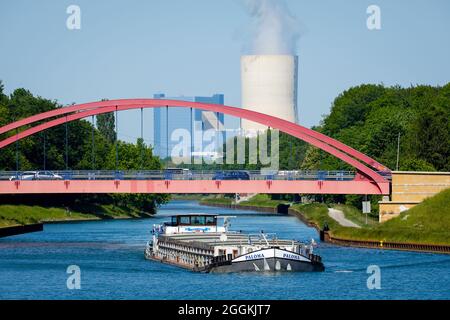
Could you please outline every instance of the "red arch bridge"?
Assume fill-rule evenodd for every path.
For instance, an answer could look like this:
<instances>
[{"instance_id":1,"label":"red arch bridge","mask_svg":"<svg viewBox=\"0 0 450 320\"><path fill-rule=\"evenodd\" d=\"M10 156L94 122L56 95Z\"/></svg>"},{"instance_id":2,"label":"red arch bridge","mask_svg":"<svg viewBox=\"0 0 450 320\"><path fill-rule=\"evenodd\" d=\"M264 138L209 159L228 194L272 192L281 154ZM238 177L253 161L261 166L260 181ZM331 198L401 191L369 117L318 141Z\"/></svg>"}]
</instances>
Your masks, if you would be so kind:
<instances>
[{"instance_id":1,"label":"red arch bridge","mask_svg":"<svg viewBox=\"0 0 450 320\"><path fill-rule=\"evenodd\" d=\"M300 139L340 159L354 168L354 172L334 171L282 171L269 174L258 172L248 172L248 180L234 180L224 179L216 173L204 171L191 171L187 173L170 173L166 171L68 171L56 172L58 178L49 180L37 179L26 180L21 172L0 172L0 194L41 194L64 193L276 193L285 194L290 193L313 194L359 194L364 195L375 194L386 195L390 193L389 169L366 155L332 138L294 123L275 117L244 109L221 105L185 101L154 99L119 99L74 105L38 114L0 127L0 135L8 136L0 141L0 150L27 137L56 126L87 117L113 112L120 111L135 109L141 109L150 108L161 108L182 107L194 109L216 112L250 120L281 131Z\"/></svg>"}]
</instances>

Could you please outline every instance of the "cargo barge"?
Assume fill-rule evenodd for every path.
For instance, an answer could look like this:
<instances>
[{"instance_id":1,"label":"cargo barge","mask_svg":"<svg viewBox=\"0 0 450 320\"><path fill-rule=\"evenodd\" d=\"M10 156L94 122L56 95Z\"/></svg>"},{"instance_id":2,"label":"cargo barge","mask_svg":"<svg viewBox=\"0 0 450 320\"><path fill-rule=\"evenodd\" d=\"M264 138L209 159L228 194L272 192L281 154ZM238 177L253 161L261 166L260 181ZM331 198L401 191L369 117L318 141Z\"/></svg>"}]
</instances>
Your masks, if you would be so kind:
<instances>
[{"instance_id":1,"label":"cargo barge","mask_svg":"<svg viewBox=\"0 0 450 320\"><path fill-rule=\"evenodd\" d=\"M222 216L206 214L172 215L171 221L160 225L153 225L152 238L147 245L145 251L145 258L181 267L198 272L242 272L246 271L261 272L295 272L324 271L324 266L321 257L313 253L314 243L306 244L293 240L278 239L275 234L268 233L248 234L228 230L231 216ZM223 219L223 226L218 226L218 219Z\"/></svg>"}]
</instances>

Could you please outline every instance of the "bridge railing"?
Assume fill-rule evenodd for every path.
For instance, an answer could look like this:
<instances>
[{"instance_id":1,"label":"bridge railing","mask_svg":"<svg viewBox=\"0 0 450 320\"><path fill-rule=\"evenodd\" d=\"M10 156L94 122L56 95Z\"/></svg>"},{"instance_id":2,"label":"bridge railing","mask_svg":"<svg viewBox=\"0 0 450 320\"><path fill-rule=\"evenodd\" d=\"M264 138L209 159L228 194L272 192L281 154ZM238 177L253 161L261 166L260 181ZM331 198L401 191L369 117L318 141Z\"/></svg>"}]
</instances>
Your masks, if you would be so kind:
<instances>
[{"instance_id":1,"label":"bridge railing","mask_svg":"<svg viewBox=\"0 0 450 320\"><path fill-rule=\"evenodd\" d=\"M254 170L178 170L89 170L35 171L0 171L0 180L8 180L12 181L23 180L320 180L344 181L353 180L356 172L350 171L294 170L266 171Z\"/></svg>"}]
</instances>

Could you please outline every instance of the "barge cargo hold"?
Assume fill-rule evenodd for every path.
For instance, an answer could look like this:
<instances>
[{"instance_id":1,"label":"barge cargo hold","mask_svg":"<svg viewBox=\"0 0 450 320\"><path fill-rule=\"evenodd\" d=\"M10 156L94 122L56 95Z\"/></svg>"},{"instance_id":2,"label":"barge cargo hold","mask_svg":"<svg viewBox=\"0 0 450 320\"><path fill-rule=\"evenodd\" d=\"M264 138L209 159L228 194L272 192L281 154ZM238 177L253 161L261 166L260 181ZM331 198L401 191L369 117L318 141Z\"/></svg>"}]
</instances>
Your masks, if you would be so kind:
<instances>
[{"instance_id":1,"label":"barge cargo hold","mask_svg":"<svg viewBox=\"0 0 450 320\"><path fill-rule=\"evenodd\" d=\"M145 250L145 257L150 260L154 260L200 272L241 272L245 271L270 272L324 271L324 266L321 257L313 253L313 244L304 244L294 240L288 240L278 239L275 234L266 233L252 234L245 234L228 230L230 217L204 214L192 214L188 215L171 216L171 222L153 226L153 235ZM217 224L218 218L224 218L224 223L222 227Z\"/></svg>"}]
</instances>

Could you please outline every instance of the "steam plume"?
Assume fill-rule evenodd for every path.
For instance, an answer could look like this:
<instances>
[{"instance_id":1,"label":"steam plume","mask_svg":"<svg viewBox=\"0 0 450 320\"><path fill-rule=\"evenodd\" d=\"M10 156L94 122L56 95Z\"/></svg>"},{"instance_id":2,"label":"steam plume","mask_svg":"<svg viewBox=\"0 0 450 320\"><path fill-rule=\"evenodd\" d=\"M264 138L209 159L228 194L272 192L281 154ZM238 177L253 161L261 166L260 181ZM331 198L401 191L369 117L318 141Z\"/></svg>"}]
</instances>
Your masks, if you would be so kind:
<instances>
[{"instance_id":1,"label":"steam plume","mask_svg":"<svg viewBox=\"0 0 450 320\"><path fill-rule=\"evenodd\" d=\"M297 42L300 36L300 24L296 18L291 14L284 0L243 0L245 6L249 14L252 18L252 25L250 38L248 42L248 48L244 51L249 51L250 54L296 54Z\"/></svg>"}]
</instances>

